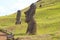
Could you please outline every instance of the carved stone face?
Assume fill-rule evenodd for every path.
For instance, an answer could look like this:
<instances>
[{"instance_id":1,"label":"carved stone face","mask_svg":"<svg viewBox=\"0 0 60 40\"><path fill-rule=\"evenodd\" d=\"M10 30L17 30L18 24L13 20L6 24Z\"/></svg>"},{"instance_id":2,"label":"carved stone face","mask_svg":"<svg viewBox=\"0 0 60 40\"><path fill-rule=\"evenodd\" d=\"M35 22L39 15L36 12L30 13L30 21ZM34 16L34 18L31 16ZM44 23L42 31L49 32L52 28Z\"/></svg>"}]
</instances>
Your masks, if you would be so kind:
<instances>
[{"instance_id":1,"label":"carved stone face","mask_svg":"<svg viewBox=\"0 0 60 40\"><path fill-rule=\"evenodd\" d=\"M30 20L30 16L28 12L27 14L25 11L25 19L26 17L25 22L27 22L27 24Z\"/></svg>"},{"instance_id":2,"label":"carved stone face","mask_svg":"<svg viewBox=\"0 0 60 40\"><path fill-rule=\"evenodd\" d=\"M26 19L25 20L27 23L30 22L33 17L35 13L36 6L34 2L33 5L32 3L30 7L25 13L25 17Z\"/></svg>"}]
</instances>

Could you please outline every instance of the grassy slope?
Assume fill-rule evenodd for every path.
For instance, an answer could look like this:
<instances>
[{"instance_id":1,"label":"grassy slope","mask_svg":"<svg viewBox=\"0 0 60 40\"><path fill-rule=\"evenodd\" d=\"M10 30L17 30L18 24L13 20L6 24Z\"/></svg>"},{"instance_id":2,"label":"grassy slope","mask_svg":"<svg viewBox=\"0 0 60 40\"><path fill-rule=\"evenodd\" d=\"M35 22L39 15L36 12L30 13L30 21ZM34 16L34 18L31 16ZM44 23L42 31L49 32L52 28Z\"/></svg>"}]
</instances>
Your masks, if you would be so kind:
<instances>
[{"instance_id":1,"label":"grassy slope","mask_svg":"<svg viewBox=\"0 0 60 40\"><path fill-rule=\"evenodd\" d=\"M46 34L53 34L54 35L58 32L59 34L60 31L60 4L59 6L60 3L56 3L58 4L52 6L41 8L37 8L36 12L35 19L37 23L37 35ZM23 21L25 21L24 13L22 11L22 15L21 19L22 17L21 21L22 19L22 24L18 25L15 25L15 20L16 14L13 14L8 16L0 17L0 28L3 29L7 29L9 31L14 32L12 33L17 34L24 35L25 33L27 28L27 24ZM58 40L58 39L59 37L60 39L60 36L58 35L57 34L55 39ZM57 37L58 37L58 38L57 38Z\"/></svg>"},{"instance_id":2,"label":"grassy slope","mask_svg":"<svg viewBox=\"0 0 60 40\"><path fill-rule=\"evenodd\" d=\"M39 30L40 28L44 30L40 31L41 34L41 32L45 34L46 33L50 33L50 31L55 32L53 31L58 31L59 30L60 22L60 13L59 15L60 11L60 6L58 5L54 5L56 6L46 7L48 8L43 8L37 9L38 14L36 14L36 19L38 22L36 23L40 26ZM45 30L47 31L44 31ZM42 32L43 31L45 32Z\"/></svg>"}]
</instances>

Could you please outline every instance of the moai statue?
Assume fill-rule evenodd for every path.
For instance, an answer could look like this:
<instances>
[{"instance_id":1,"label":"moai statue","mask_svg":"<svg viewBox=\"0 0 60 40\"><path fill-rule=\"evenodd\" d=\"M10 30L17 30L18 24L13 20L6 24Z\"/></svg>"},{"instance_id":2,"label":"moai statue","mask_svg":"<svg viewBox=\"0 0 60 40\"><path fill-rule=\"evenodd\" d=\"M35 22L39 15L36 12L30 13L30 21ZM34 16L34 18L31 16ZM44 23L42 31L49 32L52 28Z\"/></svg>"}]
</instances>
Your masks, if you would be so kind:
<instances>
[{"instance_id":1,"label":"moai statue","mask_svg":"<svg viewBox=\"0 0 60 40\"><path fill-rule=\"evenodd\" d=\"M14 24L21 24L21 11L19 9L17 12L16 23Z\"/></svg>"},{"instance_id":2,"label":"moai statue","mask_svg":"<svg viewBox=\"0 0 60 40\"><path fill-rule=\"evenodd\" d=\"M36 4L34 3L33 2L30 6L30 7L25 13L26 20L25 20L28 25L28 27L26 33L28 34L32 34L32 35L36 34L36 23L34 19L34 15L36 11Z\"/></svg>"}]
</instances>

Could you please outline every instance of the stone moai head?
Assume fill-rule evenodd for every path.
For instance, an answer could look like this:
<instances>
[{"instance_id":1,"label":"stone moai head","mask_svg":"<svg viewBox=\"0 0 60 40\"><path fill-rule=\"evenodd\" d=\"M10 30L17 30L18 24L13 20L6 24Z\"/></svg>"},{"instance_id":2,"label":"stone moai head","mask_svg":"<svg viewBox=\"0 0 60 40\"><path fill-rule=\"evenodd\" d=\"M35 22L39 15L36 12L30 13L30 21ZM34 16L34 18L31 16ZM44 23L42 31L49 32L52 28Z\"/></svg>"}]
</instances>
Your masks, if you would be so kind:
<instances>
[{"instance_id":1,"label":"stone moai head","mask_svg":"<svg viewBox=\"0 0 60 40\"><path fill-rule=\"evenodd\" d=\"M32 3L30 6L30 9L36 9L36 3Z\"/></svg>"},{"instance_id":2,"label":"stone moai head","mask_svg":"<svg viewBox=\"0 0 60 40\"><path fill-rule=\"evenodd\" d=\"M19 10L16 12L20 13L22 11Z\"/></svg>"},{"instance_id":3,"label":"stone moai head","mask_svg":"<svg viewBox=\"0 0 60 40\"><path fill-rule=\"evenodd\" d=\"M21 14L21 11L19 9L17 12L17 18L19 18Z\"/></svg>"},{"instance_id":4,"label":"stone moai head","mask_svg":"<svg viewBox=\"0 0 60 40\"><path fill-rule=\"evenodd\" d=\"M31 18L33 18L34 13L35 15L36 4L34 3L33 2L30 6L29 11L28 9L25 13L26 20L25 20L27 23L30 22Z\"/></svg>"},{"instance_id":5,"label":"stone moai head","mask_svg":"<svg viewBox=\"0 0 60 40\"><path fill-rule=\"evenodd\" d=\"M18 9L16 19L16 23L14 24L21 24L21 11L19 10Z\"/></svg>"}]
</instances>

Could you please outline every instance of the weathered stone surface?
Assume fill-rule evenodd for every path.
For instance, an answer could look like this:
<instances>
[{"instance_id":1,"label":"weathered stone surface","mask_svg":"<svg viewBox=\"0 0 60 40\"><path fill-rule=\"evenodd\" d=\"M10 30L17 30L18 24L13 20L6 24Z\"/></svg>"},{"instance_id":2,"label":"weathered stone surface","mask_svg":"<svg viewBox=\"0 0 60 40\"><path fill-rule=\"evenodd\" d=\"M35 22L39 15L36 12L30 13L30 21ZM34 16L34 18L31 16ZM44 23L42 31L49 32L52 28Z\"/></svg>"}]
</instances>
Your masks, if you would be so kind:
<instances>
[{"instance_id":1,"label":"weathered stone surface","mask_svg":"<svg viewBox=\"0 0 60 40\"><path fill-rule=\"evenodd\" d=\"M14 24L21 24L21 11L19 10L18 9L16 19L16 23Z\"/></svg>"},{"instance_id":2,"label":"weathered stone surface","mask_svg":"<svg viewBox=\"0 0 60 40\"><path fill-rule=\"evenodd\" d=\"M25 20L28 25L28 27L26 33L29 34L35 34L36 32L36 23L34 19L34 17L36 9L36 4L34 3L33 2L30 6L30 7L25 13L26 20Z\"/></svg>"}]
</instances>

